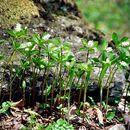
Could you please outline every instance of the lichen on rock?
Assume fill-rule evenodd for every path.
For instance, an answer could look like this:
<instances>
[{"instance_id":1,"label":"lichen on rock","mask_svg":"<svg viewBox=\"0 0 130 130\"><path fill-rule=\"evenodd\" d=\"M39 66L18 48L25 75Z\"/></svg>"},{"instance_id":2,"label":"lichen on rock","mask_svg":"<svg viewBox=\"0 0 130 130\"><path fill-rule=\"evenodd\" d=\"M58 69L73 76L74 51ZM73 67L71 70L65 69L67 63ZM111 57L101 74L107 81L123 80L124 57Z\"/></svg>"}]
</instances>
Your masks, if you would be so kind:
<instances>
[{"instance_id":1,"label":"lichen on rock","mask_svg":"<svg viewBox=\"0 0 130 130\"><path fill-rule=\"evenodd\" d=\"M31 0L0 0L0 28L6 29L11 27L17 23L18 22L24 23L28 23L31 20L32 16L39 16L39 12L38 9Z\"/></svg>"}]
</instances>

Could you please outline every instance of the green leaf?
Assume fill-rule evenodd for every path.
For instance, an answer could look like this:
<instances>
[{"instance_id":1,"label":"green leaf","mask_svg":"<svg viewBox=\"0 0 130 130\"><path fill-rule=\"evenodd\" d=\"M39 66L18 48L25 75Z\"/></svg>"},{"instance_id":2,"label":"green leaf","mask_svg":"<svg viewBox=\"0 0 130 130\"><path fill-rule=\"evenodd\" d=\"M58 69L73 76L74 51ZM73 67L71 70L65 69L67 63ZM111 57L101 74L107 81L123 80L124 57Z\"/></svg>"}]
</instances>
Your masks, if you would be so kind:
<instances>
[{"instance_id":1,"label":"green leaf","mask_svg":"<svg viewBox=\"0 0 130 130\"><path fill-rule=\"evenodd\" d=\"M98 63L99 62L99 58L92 58L93 61Z\"/></svg>"},{"instance_id":2,"label":"green leaf","mask_svg":"<svg viewBox=\"0 0 130 130\"><path fill-rule=\"evenodd\" d=\"M63 57L62 62L70 61L74 60L74 56L70 54L67 55Z\"/></svg>"},{"instance_id":3,"label":"green leaf","mask_svg":"<svg viewBox=\"0 0 130 130\"><path fill-rule=\"evenodd\" d=\"M21 59L21 65L23 69L25 69L29 67L30 63L29 61L22 61Z\"/></svg>"},{"instance_id":4,"label":"green leaf","mask_svg":"<svg viewBox=\"0 0 130 130\"><path fill-rule=\"evenodd\" d=\"M21 31L17 31L19 32L13 30L9 30L7 33L11 35L12 37L17 38L23 38L27 37L27 29L24 29L24 27Z\"/></svg>"},{"instance_id":5,"label":"green leaf","mask_svg":"<svg viewBox=\"0 0 130 130\"><path fill-rule=\"evenodd\" d=\"M69 124L66 120L62 119L58 119L57 121L50 124L49 124L47 128L44 129L46 130L74 130L73 126Z\"/></svg>"},{"instance_id":6,"label":"green leaf","mask_svg":"<svg viewBox=\"0 0 130 130\"><path fill-rule=\"evenodd\" d=\"M112 35L112 39L116 45L117 44L119 43L118 35L115 33L113 33Z\"/></svg>"},{"instance_id":7,"label":"green leaf","mask_svg":"<svg viewBox=\"0 0 130 130\"><path fill-rule=\"evenodd\" d=\"M7 101L8 102L3 102L0 110L0 114L7 114L8 111L11 106L13 106L13 102Z\"/></svg>"},{"instance_id":8,"label":"green leaf","mask_svg":"<svg viewBox=\"0 0 130 130\"><path fill-rule=\"evenodd\" d=\"M44 109L49 108L50 108L50 105L46 103L42 103L41 105L40 103L40 108Z\"/></svg>"},{"instance_id":9,"label":"green leaf","mask_svg":"<svg viewBox=\"0 0 130 130\"><path fill-rule=\"evenodd\" d=\"M5 40L0 40L0 45L5 43Z\"/></svg>"},{"instance_id":10,"label":"green leaf","mask_svg":"<svg viewBox=\"0 0 130 130\"><path fill-rule=\"evenodd\" d=\"M106 118L108 119L106 120L110 120L109 121L113 119L115 116L115 112L107 112Z\"/></svg>"},{"instance_id":11,"label":"green leaf","mask_svg":"<svg viewBox=\"0 0 130 130\"><path fill-rule=\"evenodd\" d=\"M127 37L123 37L120 41L120 42L124 42L129 40L129 38Z\"/></svg>"},{"instance_id":12,"label":"green leaf","mask_svg":"<svg viewBox=\"0 0 130 130\"><path fill-rule=\"evenodd\" d=\"M110 65L106 64L102 67L102 71L101 69L99 80L101 81L104 77L109 66Z\"/></svg>"},{"instance_id":13,"label":"green leaf","mask_svg":"<svg viewBox=\"0 0 130 130\"><path fill-rule=\"evenodd\" d=\"M0 60L3 60L4 58L4 56L0 54Z\"/></svg>"},{"instance_id":14,"label":"green leaf","mask_svg":"<svg viewBox=\"0 0 130 130\"><path fill-rule=\"evenodd\" d=\"M57 109L61 109L63 106L61 103L58 107L57 105Z\"/></svg>"},{"instance_id":15,"label":"green leaf","mask_svg":"<svg viewBox=\"0 0 130 130\"><path fill-rule=\"evenodd\" d=\"M18 48L19 50L20 44L18 42L14 41L13 42L13 48L17 50Z\"/></svg>"},{"instance_id":16,"label":"green leaf","mask_svg":"<svg viewBox=\"0 0 130 130\"><path fill-rule=\"evenodd\" d=\"M81 39L82 43L84 46L85 47L87 47L87 43L85 39Z\"/></svg>"},{"instance_id":17,"label":"green leaf","mask_svg":"<svg viewBox=\"0 0 130 130\"><path fill-rule=\"evenodd\" d=\"M108 42L105 40L103 40L102 43L102 48L101 48L103 51L107 49L106 48L108 47Z\"/></svg>"},{"instance_id":18,"label":"green leaf","mask_svg":"<svg viewBox=\"0 0 130 130\"><path fill-rule=\"evenodd\" d=\"M52 38L54 39L50 39L49 38L48 43L52 43L57 46L57 47L61 45L61 40L58 38Z\"/></svg>"},{"instance_id":19,"label":"green leaf","mask_svg":"<svg viewBox=\"0 0 130 130\"><path fill-rule=\"evenodd\" d=\"M104 51L103 51L101 56L101 60L104 61L106 61L107 57L107 53Z\"/></svg>"},{"instance_id":20,"label":"green leaf","mask_svg":"<svg viewBox=\"0 0 130 130\"><path fill-rule=\"evenodd\" d=\"M66 50L71 50L71 46L72 47L70 43L68 42L64 42L63 45L63 49Z\"/></svg>"},{"instance_id":21,"label":"green leaf","mask_svg":"<svg viewBox=\"0 0 130 130\"><path fill-rule=\"evenodd\" d=\"M82 52L82 51L85 52L83 51L88 51L88 48L82 47L78 49Z\"/></svg>"},{"instance_id":22,"label":"green leaf","mask_svg":"<svg viewBox=\"0 0 130 130\"><path fill-rule=\"evenodd\" d=\"M39 42L40 37L39 34L35 33L32 37L32 42L34 42L36 44L40 43Z\"/></svg>"},{"instance_id":23,"label":"green leaf","mask_svg":"<svg viewBox=\"0 0 130 130\"><path fill-rule=\"evenodd\" d=\"M26 87L26 83L25 79L22 83L22 88L25 89Z\"/></svg>"}]
</instances>

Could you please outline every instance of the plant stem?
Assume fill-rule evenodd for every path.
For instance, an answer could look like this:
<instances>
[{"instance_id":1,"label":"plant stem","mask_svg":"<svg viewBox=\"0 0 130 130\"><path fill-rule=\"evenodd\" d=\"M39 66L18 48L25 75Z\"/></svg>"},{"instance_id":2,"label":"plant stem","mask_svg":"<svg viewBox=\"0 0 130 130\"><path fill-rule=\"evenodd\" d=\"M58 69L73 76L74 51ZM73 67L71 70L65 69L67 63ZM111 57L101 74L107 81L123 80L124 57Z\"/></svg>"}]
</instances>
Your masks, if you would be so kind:
<instances>
[{"instance_id":1,"label":"plant stem","mask_svg":"<svg viewBox=\"0 0 130 130\"><path fill-rule=\"evenodd\" d=\"M61 47L60 58L60 65L59 76L58 80L59 78L59 83L60 91L59 95L62 96L61 94L62 90L62 49Z\"/></svg>"},{"instance_id":2,"label":"plant stem","mask_svg":"<svg viewBox=\"0 0 130 130\"><path fill-rule=\"evenodd\" d=\"M84 100L83 109L83 114L84 116L85 114L85 105L87 92L88 86L88 82L90 79L91 71L88 71L86 75L85 87L84 85L85 89L84 87L84 98L83 102ZM83 118L84 121L85 115Z\"/></svg>"},{"instance_id":3,"label":"plant stem","mask_svg":"<svg viewBox=\"0 0 130 130\"><path fill-rule=\"evenodd\" d=\"M102 93L103 95L103 90L102 81L104 77L109 66L108 65L104 65L106 66L103 66L101 71L100 74L98 82L98 87L100 87L100 108L102 111L102 95L103 97Z\"/></svg>"},{"instance_id":4,"label":"plant stem","mask_svg":"<svg viewBox=\"0 0 130 130\"><path fill-rule=\"evenodd\" d=\"M86 57L86 64L88 61L89 56L89 52L88 50Z\"/></svg>"},{"instance_id":5,"label":"plant stem","mask_svg":"<svg viewBox=\"0 0 130 130\"><path fill-rule=\"evenodd\" d=\"M56 81L55 77L56 79L55 74L54 72L54 77L52 85L51 98L51 112L52 110L52 106L54 102L54 98L53 100L54 97L54 94Z\"/></svg>"},{"instance_id":6,"label":"plant stem","mask_svg":"<svg viewBox=\"0 0 130 130\"><path fill-rule=\"evenodd\" d=\"M107 87L106 104L107 105L107 109L108 109L108 97L109 97L109 88L110 88L110 85L112 81L117 70L117 68L116 69L115 68L116 66L114 66L109 75L108 80L106 86ZM115 70L114 70L115 69ZM109 82L108 81L109 81ZM107 85L108 84L108 85Z\"/></svg>"},{"instance_id":7,"label":"plant stem","mask_svg":"<svg viewBox=\"0 0 130 130\"><path fill-rule=\"evenodd\" d=\"M11 64L10 77L10 86L9 84L10 88L10 95L9 99L11 102L12 96L12 81L11 83L12 79L12 75L13 63Z\"/></svg>"},{"instance_id":8,"label":"plant stem","mask_svg":"<svg viewBox=\"0 0 130 130\"><path fill-rule=\"evenodd\" d=\"M36 102L35 101L35 90L36 80L36 76L35 69L36 71L36 66L33 66L32 70L33 68L33 78L32 91L32 100L33 102L32 103Z\"/></svg>"},{"instance_id":9,"label":"plant stem","mask_svg":"<svg viewBox=\"0 0 130 130\"><path fill-rule=\"evenodd\" d=\"M15 54L15 51L13 51L9 61L8 63L11 62L11 66L10 75L10 86L9 84L10 88L10 95L9 99L11 102L12 96L12 78L13 66L13 58Z\"/></svg>"},{"instance_id":10,"label":"plant stem","mask_svg":"<svg viewBox=\"0 0 130 130\"><path fill-rule=\"evenodd\" d=\"M78 103L79 105L80 103L81 98L83 87L84 81L83 78L80 86L79 98Z\"/></svg>"},{"instance_id":11,"label":"plant stem","mask_svg":"<svg viewBox=\"0 0 130 130\"><path fill-rule=\"evenodd\" d=\"M85 83L84 90L84 100L83 100L85 104L86 100L86 95L88 87L88 83L87 78Z\"/></svg>"},{"instance_id":12,"label":"plant stem","mask_svg":"<svg viewBox=\"0 0 130 130\"><path fill-rule=\"evenodd\" d=\"M127 81L129 84L126 91L126 99L128 94L128 93L130 89L130 81ZM125 98L124 107L124 111L125 113L126 105L126 100Z\"/></svg>"},{"instance_id":13,"label":"plant stem","mask_svg":"<svg viewBox=\"0 0 130 130\"><path fill-rule=\"evenodd\" d=\"M46 73L47 69L46 67L43 75L44 78L42 84L42 101L44 101L44 92L46 81Z\"/></svg>"},{"instance_id":14,"label":"plant stem","mask_svg":"<svg viewBox=\"0 0 130 130\"><path fill-rule=\"evenodd\" d=\"M69 82L70 80L69 84L69 88L68 101L68 110L70 110L70 105L71 93L71 89L73 81L74 75L74 71L73 70L69 70L72 71L70 73L72 74L69 74Z\"/></svg>"}]
</instances>

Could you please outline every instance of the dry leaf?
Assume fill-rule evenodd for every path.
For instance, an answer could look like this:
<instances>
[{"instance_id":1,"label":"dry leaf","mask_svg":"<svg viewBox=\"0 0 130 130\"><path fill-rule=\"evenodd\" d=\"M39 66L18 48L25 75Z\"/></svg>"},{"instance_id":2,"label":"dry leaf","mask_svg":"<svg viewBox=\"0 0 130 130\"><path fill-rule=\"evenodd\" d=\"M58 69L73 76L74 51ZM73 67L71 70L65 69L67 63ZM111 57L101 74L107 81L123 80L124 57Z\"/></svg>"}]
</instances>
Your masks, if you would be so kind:
<instances>
[{"instance_id":1,"label":"dry leaf","mask_svg":"<svg viewBox=\"0 0 130 130\"><path fill-rule=\"evenodd\" d=\"M22 98L21 100L13 103L13 107L17 107L21 108L24 107L24 100Z\"/></svg>"},{"instance_id":2,"label":"dry leaf","mask_svg":"<svg viewBox=\"0 0 130 130\"><path fill-rule=\"evenodd\" d=\"M84 109L86 112L89 107L90 109L90 104L87 102L86 101L83 105L84 107Z\"/></svg>"},{"instance_id":3,"label":"dry leaf","mask_svg":"<svg viewBox=\"0 0 130 130\"><path fill-rule=\"evenodd\" d=\"M87 113L89 113L89 115L92 119L94 115L94 109L93 108L89 108L88 110L87 108Z\"/></svg>"},{"instance_id":4,"label":"dry leaf","mask_svg":"<svg viewBox=\"0 0 130 130\"><path fill-rule=\"evenodd\" d=\"M20 109L15 107L11 107L10 111L13 116L16 117L20 116L21 112L21 110Z\"/></svg>"},{"instance_id":5,"label":"dry leaf","mask_svg":"<svg viewBox=\"0 0 130 130\"><path fill-rule=\"evenodd\" d=\"M79 130L87 130L85 126L81 126L80 125Z\"/></svg>"},{"instance_id":6,"label":"dry leaf","mask_svg":"<svg viewBox=\"0 0 130 130\"><path fill-rule=\"evenodd\" d=\"M99 110L101 109L95 108L96 110L98 119L101 124L103 124L103 115L101 111Z\"/></svg>"},{"instance_id":7,"label":"dry leaf","mask_svg":"<svg viewBox=\"0 0 130 130\"><path fill-rule=\"evenodd\" d=\"M70 108L68 115L71 116L71 115L75 115L76 109L77 109L76 105L72 105Z\"/></svg>"}]
</instances>

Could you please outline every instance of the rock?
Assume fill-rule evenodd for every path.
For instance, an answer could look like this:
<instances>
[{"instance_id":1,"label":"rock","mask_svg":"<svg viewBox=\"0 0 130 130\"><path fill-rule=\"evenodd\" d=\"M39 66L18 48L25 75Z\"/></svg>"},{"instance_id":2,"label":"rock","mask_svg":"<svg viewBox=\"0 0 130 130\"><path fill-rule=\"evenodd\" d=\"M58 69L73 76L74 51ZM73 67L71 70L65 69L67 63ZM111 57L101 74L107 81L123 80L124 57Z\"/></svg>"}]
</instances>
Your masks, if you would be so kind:
<instances>
[{"instance_id":1,"label":"rock","mask_svg":"<svg viewBox=\"0 0 130 130\"><path fill-rule=\"evenodd\" d=\"M117 124L108 129L109 130L126 130L123 124Z\"/></svg>"},{"instance_id":2,"label":"rock","mask_svg":"<svg viewBox=\"0 0 130 130\"><path fill-rule=\"evenodd\" d=\"M127 103L125 105L125 99L121 99L121 100L118 105L118 110L122 111L123 112L125 110L125 112L129 112L129 109ZM125 106L125 109L124 108Z\"/></svg>"},{"instance_id":3,"label":"rock","mask_svg":"<svg viewBox=\"0 0 130 130\"><path fill-rule=\"evenodd\" d=\"M130 129L130 113L128 113L130 112L126 113L123 115L125 122L125 126L126 126L128 130Z\"/></svg>"}]
</instances>

